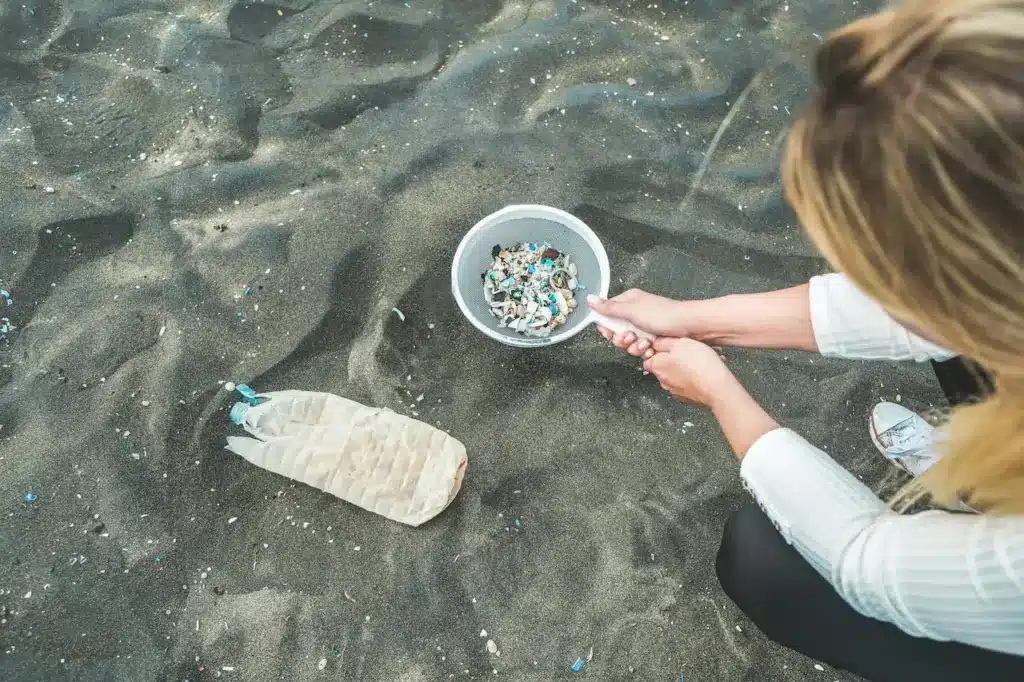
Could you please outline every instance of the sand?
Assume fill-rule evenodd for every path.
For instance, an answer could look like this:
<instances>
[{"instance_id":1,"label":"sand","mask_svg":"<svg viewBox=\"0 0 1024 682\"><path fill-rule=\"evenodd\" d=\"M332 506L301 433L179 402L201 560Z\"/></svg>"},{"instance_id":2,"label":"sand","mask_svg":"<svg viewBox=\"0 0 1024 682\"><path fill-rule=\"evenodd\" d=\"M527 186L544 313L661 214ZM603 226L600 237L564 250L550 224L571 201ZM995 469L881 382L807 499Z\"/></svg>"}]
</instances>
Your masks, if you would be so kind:
<instances>
[{"instance_id":1,"label":"sand","mask_svg":"<svg viewBox=\"0 0 1024 682\"><path fill-rule=\"evenodd\" d=\"M513 0L235 3L213 0L29 0L0 4L0 286L13 291L13 304L0 309L14 327L0 343L0 675L4 680L562 680L577 657L594 652L579 680L854 680L768 642L720 591L712 564L724 521L745 499L732 455L708 413L673 402L627 358L590 332L550 350L516 351L488 341L462 319L448 291L449 260L464 231L486 214L510 203L545 203L573 212L591 225L608 247L617 291L634 285L685 298L787 286L824 270L781 198L776 164L786 124L807 93L807 61L821 35L854 17L842 2L517 2ZM439 518L419 529L406 528L256 468L223 449L231 400L223 381L246 382L261 390L322 390L419 417L464 441L471 461L461 494ZM888 472L871 450L863 416L880 396L918 408L940 399L926 368L831 361L794 353L729 352L730 364L764 406L874 484Z\"/></svg>"}]
</instances>

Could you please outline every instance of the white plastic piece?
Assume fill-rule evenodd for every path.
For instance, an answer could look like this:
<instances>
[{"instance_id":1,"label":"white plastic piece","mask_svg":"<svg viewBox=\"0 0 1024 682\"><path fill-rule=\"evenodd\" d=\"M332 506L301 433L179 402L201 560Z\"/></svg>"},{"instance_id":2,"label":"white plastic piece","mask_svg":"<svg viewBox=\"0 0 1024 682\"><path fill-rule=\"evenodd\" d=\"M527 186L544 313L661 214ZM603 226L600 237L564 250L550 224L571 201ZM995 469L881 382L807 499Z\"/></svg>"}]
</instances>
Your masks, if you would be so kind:
<instances>
[{"instance_id":1,"label":"white plastic piece","mask_svg":"<svg viewBox=\"0 0 1024 682\"><path fill-rule=\"evenodd\" d=\"M371 407L327 393L288 390L257 395L265 402L253 407L240 403L243 417L239 422L254 438L235 436L227 438L227 449L262 468L322 490L367 510L411 526L418 526L442 512L458 494L467 464L465 445L446 433L420 421L384 409Z\"/></svg>"}]
</instances>

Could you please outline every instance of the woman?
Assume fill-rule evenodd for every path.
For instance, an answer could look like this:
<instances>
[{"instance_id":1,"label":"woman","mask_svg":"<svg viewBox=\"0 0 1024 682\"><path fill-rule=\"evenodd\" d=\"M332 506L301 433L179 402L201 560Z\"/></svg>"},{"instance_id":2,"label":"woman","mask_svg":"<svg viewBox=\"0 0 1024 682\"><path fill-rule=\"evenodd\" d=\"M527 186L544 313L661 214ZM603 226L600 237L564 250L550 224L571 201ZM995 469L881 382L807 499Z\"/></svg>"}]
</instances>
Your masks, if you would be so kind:
<instances>
[{"instance_id":1,"label":"woman","mask_svg":"<svg viewBox=\"0 0 1024 682\"><path fill-rule=\"evenodd\" d=\"M716 568L724 590L775 641L873 681L1024 680L1024 334L1024 0L914 0L896 9L855 22L828 38L816 60L817 95L794 126L785 155L783 177L786 196L817 247L839 273L813 279L808 285L775 292L682 303L635 291L592 306L658 335L652 346L630 334L600 333L644 361L644 365L674 397L710 407L741 463L740 476L758 503L736 512L727 525ZM872 420L876 443L900 462L916 458L915 477L890 507L820 450L778 423L747 393L710 345L796 349L852 358L942 360L959 353L990 370L995 388L985 399L955 408L938 446L929 443L924 422L889 405L875 411ZM923 496L948 509L964 503L981 514L934 509L913 515L897 512Z\"/></svg>"}]
</instances>

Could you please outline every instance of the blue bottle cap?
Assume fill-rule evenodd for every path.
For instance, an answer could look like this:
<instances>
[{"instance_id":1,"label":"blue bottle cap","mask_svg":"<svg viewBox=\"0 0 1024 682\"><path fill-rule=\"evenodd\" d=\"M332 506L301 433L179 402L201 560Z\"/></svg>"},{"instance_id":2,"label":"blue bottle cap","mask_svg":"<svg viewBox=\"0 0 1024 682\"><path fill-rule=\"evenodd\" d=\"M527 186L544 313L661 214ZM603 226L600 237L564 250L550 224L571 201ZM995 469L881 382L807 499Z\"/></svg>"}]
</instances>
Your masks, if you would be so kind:
<instances>
[{"instance_id":1,"label":"blue bottle cap","mask_svg":"<svg viewBox=\"0 0 1024 682\"><path fill-rule=\"evenodd\" d=\"M244 384L238 384L236 389L251 407L258 405L257 394L252 388Z\"/></svg>"}]
</instances>

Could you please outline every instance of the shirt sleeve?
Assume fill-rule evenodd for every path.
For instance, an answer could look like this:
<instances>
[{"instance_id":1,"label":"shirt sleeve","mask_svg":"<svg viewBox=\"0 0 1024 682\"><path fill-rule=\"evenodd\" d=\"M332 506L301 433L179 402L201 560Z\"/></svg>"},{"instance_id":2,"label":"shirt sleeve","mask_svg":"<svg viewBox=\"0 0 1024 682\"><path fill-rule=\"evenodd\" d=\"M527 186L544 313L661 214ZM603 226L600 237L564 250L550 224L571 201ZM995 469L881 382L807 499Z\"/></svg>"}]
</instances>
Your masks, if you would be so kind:
<instances>
[{"instance_id":1,"label":"shirt sleeve","mask_svg":"<svg viewBox=\"0 0 1024 682\"><path fill-rule=\"evenodd\" d=\"M881 306L857 289L848 278L840 274L830 274L812 278L810 282L810 305L812 326L819 351L825 356L872 360L947 360L957 355L936 345L907 330L889 316Z\"/></svg>"},{"instance_id":2,"label":"shirt sleeve","mask_svg":"<svg viewBox=\"0 0 1024 682\"><path fill-rule=\"evenodd\" d=\"M1024 656L1024 517L1000 517L932 511L911 515L898 515L881 502L869 489L823 452L790 430L780 428L765 435L750 448L740 467L744 484L784 537L836 590L860 614L892 623L910 635L944 641L950 640Z\"/></svg>"}]
</instances>

